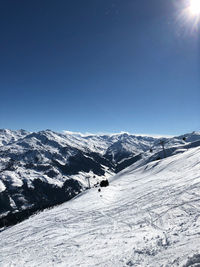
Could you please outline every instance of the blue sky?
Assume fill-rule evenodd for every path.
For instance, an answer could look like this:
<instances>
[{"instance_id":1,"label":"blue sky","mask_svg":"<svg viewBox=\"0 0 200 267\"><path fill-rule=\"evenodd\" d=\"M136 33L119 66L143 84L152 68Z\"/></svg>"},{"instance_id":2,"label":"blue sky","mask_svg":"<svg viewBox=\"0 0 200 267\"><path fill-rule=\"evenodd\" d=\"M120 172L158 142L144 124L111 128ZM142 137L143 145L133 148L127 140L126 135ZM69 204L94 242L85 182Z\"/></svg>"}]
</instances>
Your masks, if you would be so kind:
<instances>
[{"instance_id":1,"label":"blue sky","mask_svg":"<svg viewBox=\"0 0 200 267\"><path fill-rule=\"evenodd\" d=\"M179 16L186 0L83 0L17 0L2 0L0 11L0 90L1 94L0 115L0 128L36 130L49 129L57 131L68 130L82 132L114 132L127 131L133 133L164 134L170 135L179 134L200 129L200 45L199 30L192 31L191 23L183 21Z\"/></svg>"}]
</instances>

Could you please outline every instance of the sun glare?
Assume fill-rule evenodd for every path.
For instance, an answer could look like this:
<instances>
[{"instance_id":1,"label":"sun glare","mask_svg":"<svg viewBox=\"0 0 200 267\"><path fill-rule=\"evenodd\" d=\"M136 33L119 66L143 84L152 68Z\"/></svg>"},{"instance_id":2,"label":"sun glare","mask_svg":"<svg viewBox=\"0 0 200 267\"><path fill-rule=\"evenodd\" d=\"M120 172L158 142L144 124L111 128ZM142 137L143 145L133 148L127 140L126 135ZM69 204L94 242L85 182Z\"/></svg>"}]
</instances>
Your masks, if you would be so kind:
<instances>
[{"instance_id":1,"label":"sun glare","mask_svg":"<svg viewBox=\"0 0 200 267\"><path fill-rule=\"evenodd\" d=\"M200 0L182 0L183 5L182 9L180 9L177 15L177 21L181 22L180 23L181 28L184 29L185 33L193 34L199 31L200 29Z\"/></svg>"},{"instance_id":2,"label":"sun glare","mask_svg":"<svg viewBox=\"0 0 200 267\"><path fill-rule=\"evenodd\" d=\"M200 0L190 0L190 11L193 16L200 16Z\"/></svg>"}]
</instances>

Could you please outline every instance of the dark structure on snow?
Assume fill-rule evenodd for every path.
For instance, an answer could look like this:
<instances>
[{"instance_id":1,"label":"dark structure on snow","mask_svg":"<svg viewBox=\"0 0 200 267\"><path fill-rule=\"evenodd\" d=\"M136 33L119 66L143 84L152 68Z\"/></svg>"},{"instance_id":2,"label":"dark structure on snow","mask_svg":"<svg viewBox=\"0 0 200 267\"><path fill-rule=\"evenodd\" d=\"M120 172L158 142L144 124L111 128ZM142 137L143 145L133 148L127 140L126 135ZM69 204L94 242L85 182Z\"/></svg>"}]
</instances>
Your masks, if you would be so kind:
<instances>
[{"instance_id":1,"label":"dark structure on snow","mask_svg":"<svg viewBox=\"0 0 200 267\"><path fill-rule=\"evenodd\" d=\"M108 180L102 180L100 183L100 187L105 187L109 186L109 184Z\"/></svg>"}]
</instances>

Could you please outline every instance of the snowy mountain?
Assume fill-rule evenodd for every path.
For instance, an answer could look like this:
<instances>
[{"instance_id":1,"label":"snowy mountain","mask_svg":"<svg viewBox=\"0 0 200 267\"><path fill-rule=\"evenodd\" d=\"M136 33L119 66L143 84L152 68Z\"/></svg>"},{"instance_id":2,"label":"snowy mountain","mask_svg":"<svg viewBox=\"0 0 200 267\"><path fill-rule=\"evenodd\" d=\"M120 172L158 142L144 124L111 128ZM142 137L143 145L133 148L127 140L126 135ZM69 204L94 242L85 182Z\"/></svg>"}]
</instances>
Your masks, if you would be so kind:
<instances>
[{"instance_id":1,"label":"snowy mountain","mask_svg":"<svg viewBox=\"0 0 200 267\"><path fill-rule=\"evenodd\" d=\"M0 226L13 224L27 217L31 214L37 211L69 200L84 190L88 187L88 177L92 186L133 164L140 166L152 161L163 158L163 153L159 138L135 136L127 133L108 135L92 135L84 136L79 134L57 133L50 130L29 133L23 130L16 131L6 130L0 130L0 140L1 140L0 153ZM164 138L167 156L182 152L189 148L197 140L200 140L200 134L196 132L182 136L168 139Z\"/></svg>"},{"instance_id":2,"label":"snowy mountain","mask_svg":"<svg viewBox=\"0 0 200 267\"><path fill-rule=\"evenodd\" d=\"M23 130L13 131L6 129L0 129L0 146L15 142L16 141L21 138L25 137L28 133L27 131Z\"/></svg>"},{"instance_id":3,"label":"snowy mountain","mask_svg":"<svg viewBox=\"0 0 200 267\"><path fill-rule=\"evenodd\" d=\"M70 267L83 266L91 267L96 266L106 267L115 266L121 267L130 266L158 267L177 266L187 267L200 265L200 216L199 212L200 206L200 147L196 141L194 147L186 147L167 158L150 162L144 162L137 167L135 163L109 179L111 185L98 192L97 187L84 192L73 199L59 206L36 215L0 233L1 244L0 249L0 266L66 266ZM178 142L179 137L173 142Z\"/></svg>"}]
</instances>

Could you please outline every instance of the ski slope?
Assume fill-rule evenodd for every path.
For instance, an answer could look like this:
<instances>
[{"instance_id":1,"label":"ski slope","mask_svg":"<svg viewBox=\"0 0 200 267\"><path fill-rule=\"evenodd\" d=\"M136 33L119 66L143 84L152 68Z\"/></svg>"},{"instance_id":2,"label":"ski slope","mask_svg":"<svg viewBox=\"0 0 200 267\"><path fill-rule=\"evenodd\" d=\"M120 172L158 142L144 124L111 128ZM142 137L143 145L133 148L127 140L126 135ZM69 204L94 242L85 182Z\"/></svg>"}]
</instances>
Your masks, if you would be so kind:
<instances>
[{"instance_id":1,"label":"ski slope","mask_svg":"<svg viewBox=\"0 0 200 267\"><path fill-rule=\"evenodd\" d=\"M19 224L0 232L0 266L51 266L84 267L95 266L110 267L115 266L119 267L130 266L150 266L154 267L161 266L199 266L200 262L200 146L165 159L149 163L137 169L131 166L110 179L110 186L104 189L99 193L97 188L89 190L70 201L62 205L38 214Z\"/></svg>"}]
</instances>

